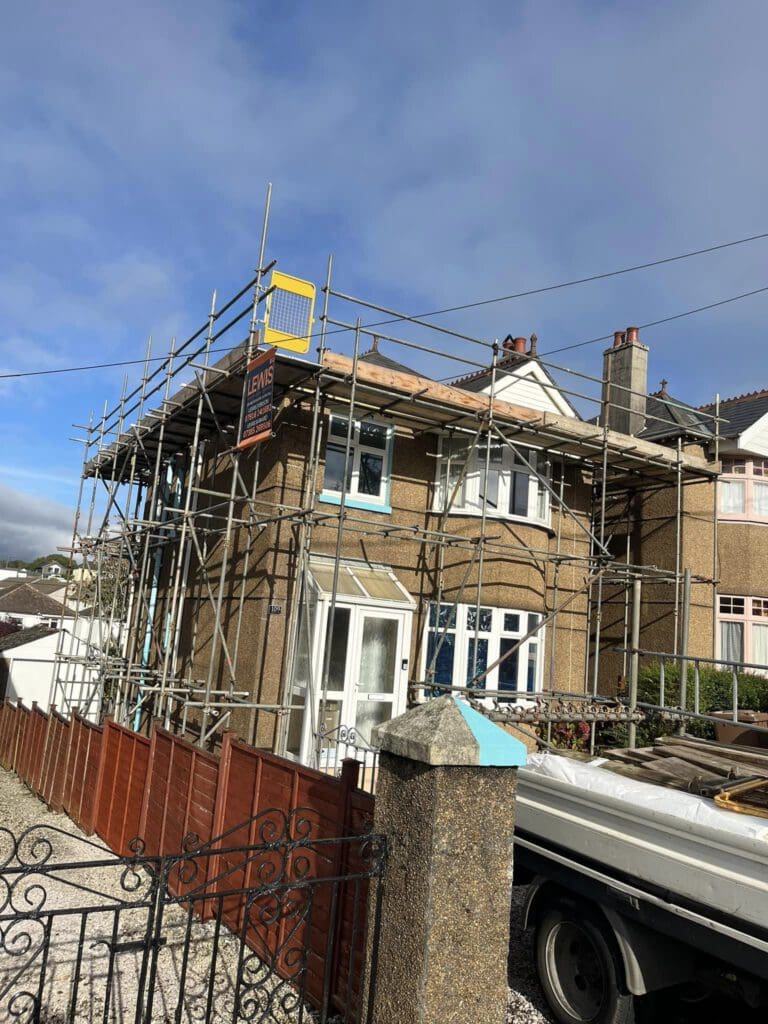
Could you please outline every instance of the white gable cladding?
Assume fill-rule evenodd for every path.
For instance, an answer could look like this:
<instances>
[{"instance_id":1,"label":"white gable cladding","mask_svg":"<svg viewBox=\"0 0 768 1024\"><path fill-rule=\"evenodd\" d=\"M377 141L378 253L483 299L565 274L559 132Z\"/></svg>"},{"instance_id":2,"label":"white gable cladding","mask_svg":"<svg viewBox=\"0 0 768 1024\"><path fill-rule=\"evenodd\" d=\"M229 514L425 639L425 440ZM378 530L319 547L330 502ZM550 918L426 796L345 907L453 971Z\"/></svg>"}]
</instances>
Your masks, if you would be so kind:
<instances>
[{"instance_id":1,"label":"white gable cladding","mask_svg":"<svg viewBox=\"0 0 768 1024\"><path fill-rule=\"evenodd\" d=\"M494 397L516 405L575 418L578 418L577 413L553 383L538 363L532 361L505 373L499 373L494 389ZM481 392L489 395L491 391L490 382Z\"/></svg>"},{"instance_id":2,"label":"white gable cladding","mask_svg":"<svg viewBox=\"0 0 768 1024\"><path fill-rule=\"evenodd\" d=\"M750 427L740 435L737 442L739 449L765 457L768 457L768 414L758 420Z\"/></svg>"}]
</instances>

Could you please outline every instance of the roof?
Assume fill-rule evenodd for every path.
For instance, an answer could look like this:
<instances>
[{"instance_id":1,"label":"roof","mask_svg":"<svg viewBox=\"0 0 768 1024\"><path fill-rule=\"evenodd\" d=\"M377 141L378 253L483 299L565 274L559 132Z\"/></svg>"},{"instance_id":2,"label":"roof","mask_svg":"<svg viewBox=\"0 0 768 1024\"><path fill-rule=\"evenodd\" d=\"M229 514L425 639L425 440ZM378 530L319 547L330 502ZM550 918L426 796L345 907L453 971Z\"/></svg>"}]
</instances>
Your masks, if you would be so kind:
<instances>
[{"instance_id":1,"label":"roof","mask_svg":"<svg viewBox=\"0 0 768 1024\"><path fill-rule=\"evenodd\" d=\"M0 653L20 647L51 635L58 631L46 625L41 624L28 628L19 630L0 638Z\"/></svg>"},{"instance_id":2,"label":"roof","mask_svg":"<svg viewBox=\"0 0 768 1024\"><path fill-rule=\"evenodd\" d=\"M377 343L372 349L360 355L360 360L382 368L412 374L414 371L403 364L384 355L378 349Z\"/></svg>"},{"instance_id":3,"label":"roof","mask_svg":"<svg viewBox=\"0 0 768 1024\"><path fill-rule=\"evenodd\" d=\"M737 437L752 426L768 412L768 390L761 390L721 400L719 406L719 414L722 419L720 426L720 433L722 437L731 438ZM713 403L701 407L702 411L714 416L717 406Z\"/></svg>"},{"instance_id":4,"label":"roof","mask_svg":"<svg viewBox=\"0 0 768 1024\"><path fill-rule=\"evenodd\" d=\"M452 382L451 386L474 392L480 392L490 385L492 377L492 368L484 368ZM507 352L503 358L498 361L496 370L509 370L515 367L520 367L534 361L529 355L512 352Z\"/></svg>"},{"instance_id":5,"label":"roof","mask_svg":"<svg viewBox=\"0 0 768 1024\"><path fill-rule=\"evenodd\" d=\"M22 582L20 585L0 592L0 612L34 615L60 616L61 614L74 616L74 611L66 606L43 593L36 586Z\"/></svg>"},{"instance_id":6,"label":"roof","mask_svg":"<svg viewBox=\"0 0 768 1024\"><path fill-rule=\"evenodd\" d=\"M699 410L670 395L662 387L662 390L648 395L646 403L646 426L638 433L639 437L656 440L681 437L696 437L709 440L713 435L713 425L709 417Z\"/></svg>"},{"instance_id":7,"label":"roof","mask_svg":"<svg viewBox=\"0 0 768 1024\"><path fill-rule=\"evenodd\" d=\"M24 584L28 585L42 593L49 595L61 591L67 587L67 580L63 578L53 579L16 578L14 579L0 580L0 594L6 593L12 589Z\"/></svg>"}]
</instances>

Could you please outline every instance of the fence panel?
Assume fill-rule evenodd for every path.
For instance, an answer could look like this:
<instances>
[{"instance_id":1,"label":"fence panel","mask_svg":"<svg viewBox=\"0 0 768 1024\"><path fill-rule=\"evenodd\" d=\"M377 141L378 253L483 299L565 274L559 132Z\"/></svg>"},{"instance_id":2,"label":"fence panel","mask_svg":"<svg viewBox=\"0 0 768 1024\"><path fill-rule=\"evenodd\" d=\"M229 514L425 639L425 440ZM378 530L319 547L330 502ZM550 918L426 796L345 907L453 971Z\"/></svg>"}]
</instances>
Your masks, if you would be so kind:
<instances>
[{"instance_id":1,"label":"fence panel","mask_svg":"<svg viewBox=\"0 0 768 1024\"><path fill-rule=\"evenodd\" d=\"M6 770L13 770L13 751L16 728L17 711L16 706L5 702L0 709L0 764Z\"/></svg>"},{"instance_id":2,"label":"fence panel","mask_svg":"<svg viewBox=\"0 0 768 1024\"><path fill-rule=\"evenodd\" d=\"M102 729L86 720L75 711L70 721L70 737L62 798L62 807L87 835L94 832L97 803L97 786L102 740Z\"/></svg>"},{"instance_id":3,"label":"fence panel","mask_svg":"<svg viewBox=\"0 0 768 1024\"><path fill-rule=\"evenodd\" d=\"M219 771L219 757L197 748L156 725L151 738L150 757L139 832L144 841L146 854L161 856L210 841L213 834ZM188 878L169 879L169 885L179 896L191 886L197 888L206 881L202 877ZM202 859L196 866L197 870L208 867L208 859Z\"/></svg>"},{"instance_id":4,"label":"fence panel","mask_svg":"<svg viewBox=\"0 0 768 1024\"><path fill-rule=\"evenodd\" d=\"M40 775L39 794L48 806L55 811L62 811L62 806L71 732L70 722L62 716L52 707L50 713L48 740L45 753L45 761Z\"/></svg>"},{"instance_id":5,"label":"fence panel","mask_svg":"<svg viewBox=\"0 0 768 1024\"><path fill-rule=\"evenodd\" d=\"M37 792L35 781L39 773L39 767L42 763L44 758L46 736L48 724L48 715L39 708L35 701L29 714L23 742L17 764L17 773L29 788Z\"/></svg>"},{"instance_id":6,"label":"fence panel","mask_svg":"<svg viewBox=\"0 0 768 1024\"><path fill-rule=\"evenodd\" d=\"M139 835L141 815L148 772L150 745L149 739L117 724L108 718L104 723L103 752L98 782L93 789L98 791L94 828L111 849L123 856L130 854L129 842Z\"/></svg>"}]
</instances>

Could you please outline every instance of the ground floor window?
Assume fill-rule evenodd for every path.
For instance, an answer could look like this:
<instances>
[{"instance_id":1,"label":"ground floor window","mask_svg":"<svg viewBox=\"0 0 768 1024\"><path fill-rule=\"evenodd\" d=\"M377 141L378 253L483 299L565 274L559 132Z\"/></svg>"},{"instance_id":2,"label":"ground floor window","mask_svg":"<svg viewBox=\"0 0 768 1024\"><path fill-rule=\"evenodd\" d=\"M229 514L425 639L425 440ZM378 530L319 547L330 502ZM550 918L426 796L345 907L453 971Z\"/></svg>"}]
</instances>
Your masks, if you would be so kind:
<instances>
[{"instance_id":1,"label":"ground floor window","mask_svg":"<svg viewBox=\"0 0 768 1024\"><path fill-rule=\"evenodd\" d=\"M428 683L464 687L475 677L503 658L478 685L483 688L517 694L533 693L541 689L543 632L541 628L531 637L520 644L521 637L539 626L542 615L525 611L463 604L432 604L429 609L428 630L423 679ZM430 686L429 691L433 696L445 692Z\"/></svg>"},{"instance_id":2,"label":"ground floor window","mask_svg":"<svg viewBox=\"0 0 768 1024\"><path fill-rule=\"evenodd\" d=\"M718 657L729 663L745 662L768 667L768 598L721 595L718 599L718 615L719 619L718 640Z\"/></svg>"}]
</instances>

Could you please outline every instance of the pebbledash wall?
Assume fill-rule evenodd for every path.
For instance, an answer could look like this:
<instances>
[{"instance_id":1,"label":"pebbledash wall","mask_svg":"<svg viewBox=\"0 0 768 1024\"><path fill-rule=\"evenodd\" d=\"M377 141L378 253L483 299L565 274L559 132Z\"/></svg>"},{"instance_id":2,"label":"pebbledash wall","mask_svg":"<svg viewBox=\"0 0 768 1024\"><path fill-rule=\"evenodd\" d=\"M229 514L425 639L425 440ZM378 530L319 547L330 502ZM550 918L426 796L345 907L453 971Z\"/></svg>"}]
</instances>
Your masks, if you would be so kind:
<instances>
[{"instance_id":1,"label":"pebbledash wall","mask_svg":"<svg viewBox=\"0 0 768 1024\"><path fill-rule=\"evenodd\" d=\"M376 511L348 503L341 541L341 558L389 566L412 600L411 641L406 655L410 680L423 679L428 609L438 590L436 548L405 539L409 528L437 530L440 514L434 511L438 446L437 437L398 426L394 428L388 512ZM235 526L228 557L228 588L223 625L225 636L239 628L238 689L248 689L261 704L280 704L286 671L288 639L297 605L297 523L279 518L264 527L252 545L245 574L245 530ZM547 554L586 556L590 542L572 516L552 507L546 524L489 517L484 528L500 551L483 556L481 605L545 615L584 584L584 562L557 565ZM249 488L258 465L257 502L278 510L302 507L306 480L311 416L298 409L282 419L277 436L261 447L258 460L241 461L241 472ZM556 630L544 629L545 642L539 653L539 681L548 685L552 657L556 666L555 685L560 690L577 691L583 688L587 596L578 599L559 617ZM179 642L179 674L198 675L207 664L216 622L193 552L189 576L195 582L185 602ZM459 600L474 605L478 595L479 568L471 550L448 545L442 575L443 602ZM321 517L339 510L322 499L325 467L322 459L314 485L319 496L311 541L312 555L334 556L338 537L338 521ZM268 712L235 711L228 720L231 728L260 747L274 747L279 715ZM570 462L566 468L566 499L585 528L590 516L590 486L579 467ZM470 547L481 531L481 517L451 513L444 530L467 540ZM170 556L162 565L155 616L156 629L164 620L173 566ZM199 488L228 492L232 478L212 460L206 466ZM220 650L213 675L218 686L227 686L226 662ZM215 580L224 547L209 551L209 575ZM245 588L243 619L238 628L237 611L240 588ZM324 452L329 418L324 416L321 448ZM195 714L189 711L187 729L194 728ZM393 531L387 536L381 530L391 524Z\"/></svg>"}]
</instances>

